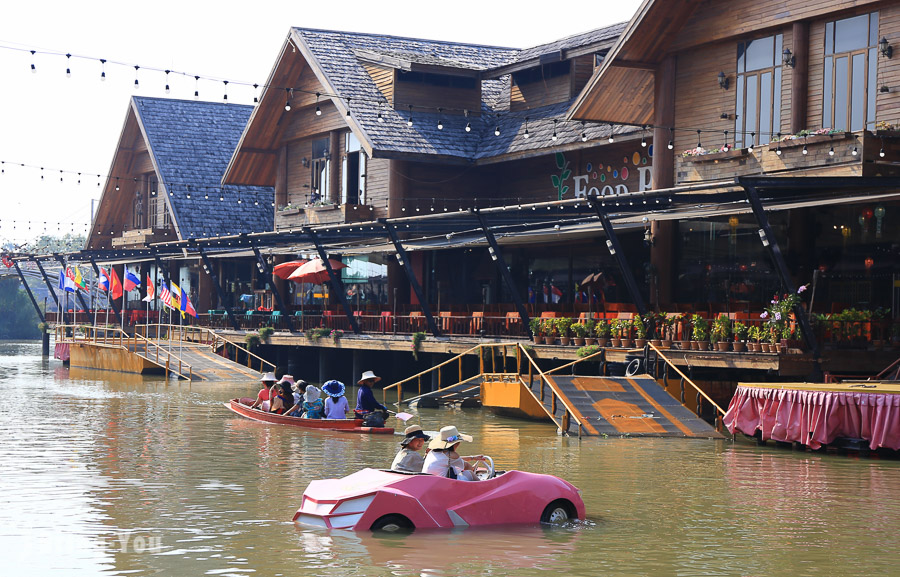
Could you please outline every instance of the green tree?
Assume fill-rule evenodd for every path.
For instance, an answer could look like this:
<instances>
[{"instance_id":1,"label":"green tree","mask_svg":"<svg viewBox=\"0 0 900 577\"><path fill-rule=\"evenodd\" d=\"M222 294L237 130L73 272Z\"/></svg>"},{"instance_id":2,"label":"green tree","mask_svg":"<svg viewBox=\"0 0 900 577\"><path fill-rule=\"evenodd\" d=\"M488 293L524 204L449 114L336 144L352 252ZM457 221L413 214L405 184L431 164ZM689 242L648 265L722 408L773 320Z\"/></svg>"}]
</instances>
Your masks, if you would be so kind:
<instances>
[{"instance_id":1,"label":"green tree","mask_svg":"<svg viewBox=\"0 0 900 577\"><path fill-rule=\"evenodd\" d=\"M21 288L21 284L18 278L11 277L0 279L0 311L4 311L0 316L0 339L40 339L40 332L37 326L40 320L29 298Z\"/></svg>"}]
</instances>

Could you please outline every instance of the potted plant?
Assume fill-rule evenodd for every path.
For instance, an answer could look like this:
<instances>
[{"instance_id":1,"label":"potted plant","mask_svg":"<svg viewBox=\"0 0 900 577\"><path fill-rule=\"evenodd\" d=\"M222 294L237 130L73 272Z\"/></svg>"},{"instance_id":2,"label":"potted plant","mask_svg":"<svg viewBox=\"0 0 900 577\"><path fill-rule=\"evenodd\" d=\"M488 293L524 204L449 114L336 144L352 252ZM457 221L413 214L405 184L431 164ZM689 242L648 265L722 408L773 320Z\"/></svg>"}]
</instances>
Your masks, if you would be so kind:
<instances>
[{"instance_id":1,"label":"potted plant","mask_svg":"<svg viewBox=\"0 0 900 577\"><path fill-rule=\"evenodd\" d=\"M258 332L260 337L261 341L268 344L272 335L274 332L274 328L269 326L265 326L260 328Z\"/></svg>"},{"instance_id":2,"label":"potted plant","mask_svg":"<svg viewBox=\"0 0 900 577\"><path fill-rule=\"evenodd\" d=\"M642 348L646 345L647 339L647 327L643 319L637 314L632 320L632 327L634 331L635 340L634 345L635 347Z\"/></svg>"},{"instance_id":3,"label":"potted plant","mask_svg":"<svg viewBox=\"0 0 900 577\"><path fill-rule=\"evenodd\" d=\"M330 334L330 336L335 344L339 344L340 340L342 337L344 333L344 331L340 329L333 329Z\"/></svg>"},{"instance_id":4,"label":"potted plant","mask_svg":"<svg viewBox=\"0 0 900 577\"><path fill-rule=\"evenodd\" d=\"M580 347L585 346L585 338L588 333L588 327L583 323L575 323L571 325L571 330L574 335L574 339L575 345Z\"/></svg>"},{"instance_id":5,"label":"potted plant","mask_svg":"<svg viewBox=\"0 0 900 577\"><path fill-rule=\"evenodd\" d=\"M665 313L655 313L651 312L646 315L645 323L648 327L648 334L650 338L650 344L658 348L661 347L663 333L665 329Z\"/></svg>"},{"instance_id":6,"label":"potted plant","mask_svg":"<svg viewBox=\"0 0 900 577\"><path fill-rule=\"evenodd\" d=\"M562 317L555 319L556 325L559 335L561 345L566 346L570 345L570 335L569 331L573 324L574 319L570 317Z\"/></svg>"},{"instance_id":7,"label":"potted plant","mask_svg":"<svg viewBox=\"0 0 900 577\"><path fill-rule=\"evenodd\" d=\"M412 335L412 340L411 344L412 354L415 361L418 361L418 354L421 349L421 343L427 338L427 334L424 332L414 332Z\"/></svg>"},{"instance_id":8,"label":"potted plant","mask_svg":"<svg viewBox=\"0 0 900 577\"><path fill-rule=\"evenodd\" d=\"M693 324L691 318L681 315L680 315L676 321L681 323L682 330L681 331L681 339L679 342L679 347L683 350L691 350L692 348Z\"/></svg>"},{"instance_id":9,"label":"potted plant","mask_svg":"<svg viewBox=\"0 0 900 577\"><path fill-rule=\"evenodd\" d=\"M247 333L244 338L244 340L246 347L249 351L253 351L257 349L260 344L261 340L260 335L256 333Z\"/></svg>"},{"instance_id":10,"label":"potted plant","mask_svg":"<svg viewBox=\"0 0 900 577\"><path fill-rule=\"evenodd\" d=\"M597 322L597 323L594 329L597 339L597 344L602 347L606 346L608 344L612 331L609 321L602 319Z\"/></svg>"},{"instance_id":11,"label":"potted plant","mask_svg":"<svg viewBox=\"0 0 900 577\"><path fill-rule=\"evenodd\" d=\"M622 319L614 319L609 323L610 329L610 346L615 347L621 347L622 337Z\"/></svg>"},{"instance_id":12,"label":"potted plant","mask_svg":"<svg viewBox=\"0 0 900 577\"><path fill-rule=\"evenodd\" d=\"M725 314L721 314L713 321L711 333L711 340L716 346L719 352L724 352L729 351L732 328L730 318Z\"/></svg>"},{"instance_id":13,"label":"potted plant","mask_svg":"<svg viewBox=\"0 0 900 577\"><path fill-rule=\"evenodd\" d=\"M597 344L597 338L595 337L595 333L596 321L593 319L587 319L584 324L586 330L585 339L585 345L590 346Z\"/></svg>"},{"instance_id":14,"label":"potted plant","mask_svg":"<svg viewBox=\"0 0 900 577\"><path fill-rule=\"evenodd\" d=\"M746 349L746 341L748 337L750 327L739 321L735 321L732 327L735 339L732 345L735 352L744 352Z\"/></svg>"},{"instance_id":15,"label":"potted plant","mask_svg":"<svg viewBox=\"0 0 900 577\"><path fill-rule=\"evenodd\" d=\"M632 319L619 319L621 335L621 346L624 348L630 348L634 347L634 343L632 335L633 323Z\"/></svg>"},{"instance_id":16,"label":"potted plant","mask_svg":"<svg viewBox=\"0 0 900 577\"><path fill-rule=\"evenodd\" d=\"M529 322L529 327L531 331L533 336L533 340L535 344L543 344L543 339L542 326L541 319L536 317L532 317Z\"/></svg>"},{"instance_id":17,"label":"potted plant","mask_svg":"<svg viewBox=\"0 0 900 577\"><path fill-rule=\"evenodd\" d=\"M692 315L692 334L693 338L692 343L692 349L696 344L696 350L709 350L709 325L708 321L697 314Z\"/></svg>"},{"instance_id":18,"label":"potted plant","mask_svg":"<svg viewBox=\"0 0 900 577\"><path fill-rule=\"evenodd\" d=\"M661 338L661 348L671 348L674 338L674 327L677 320L681 318L681 315L673 315L671 316L667 313L660 313L659 324L659 334Z\"/></svg>"},{"instance_id":19,"label":"potted plant","mask_svg":"<svg viewBox=\"0 0 900 577\"><path fill-rule=\"evenodd\" d=\"M541 331L544 336L544 340L545 344L555 344L555 339L557 332L555 321L557 319L549 318L541 319Z\"/></svg>"},{"instance_id":20,"label":"potted plant","mask_svg":"<svg viewBox=\"0 0 900 577\"><path fill-rule=\"evenodd\" d=\"M759 337L759 326L748 326L748 336L747 349L752 352L758 352L761 350L758 343Z\"/></svg>"}]
</instances>

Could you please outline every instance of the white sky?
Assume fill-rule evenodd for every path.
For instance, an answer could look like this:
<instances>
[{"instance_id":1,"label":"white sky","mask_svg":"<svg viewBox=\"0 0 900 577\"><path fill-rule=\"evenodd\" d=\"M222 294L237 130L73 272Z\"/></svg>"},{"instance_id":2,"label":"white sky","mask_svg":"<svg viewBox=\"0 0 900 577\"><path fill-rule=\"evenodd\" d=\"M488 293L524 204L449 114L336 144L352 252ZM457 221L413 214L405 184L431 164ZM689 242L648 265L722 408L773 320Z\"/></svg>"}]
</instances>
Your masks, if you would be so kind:
<instances>
[{"instance_id":1,"label":"white sky","mask_svg":"<svg viewBox=\"0 0 900 577\"><path fill-rule=\"evenodd\" d=\"M291 26L342 30L525 48L630 19L640 0L574 0L557 4L501 0L492 2L464 0L442 3L403 0L322 2L270 0L256 2L167 0L145 2L52 0L45 2L7 2L0 23L0 46L71 54L72 78L65 78L66 56L37 55L34 60L38 72L31 74L31 53L0 48L0 160L7 162L0 177L0 241L20 242L39 235L85 231L90 219L91 199L100 199L96 174L107 174L132 94L164 97L165 74L147 70L139 72L140 89L134 90L134 66L176 70L207 77L264 83ZM194 79L171 74L171 98L193 98ZM222 82L199 83L200 99L222 101ZM252 88L229 87L228 102L252 104ZM100 62L78 58L74 55L131 64L127 67L106 63L107 82L100 82ZM75 175L65 175L61 184L59 170L85 173L79 186ZM40 169L9 166L12 162L45 167L43 182Z\"/></svg>"}]
</instances>

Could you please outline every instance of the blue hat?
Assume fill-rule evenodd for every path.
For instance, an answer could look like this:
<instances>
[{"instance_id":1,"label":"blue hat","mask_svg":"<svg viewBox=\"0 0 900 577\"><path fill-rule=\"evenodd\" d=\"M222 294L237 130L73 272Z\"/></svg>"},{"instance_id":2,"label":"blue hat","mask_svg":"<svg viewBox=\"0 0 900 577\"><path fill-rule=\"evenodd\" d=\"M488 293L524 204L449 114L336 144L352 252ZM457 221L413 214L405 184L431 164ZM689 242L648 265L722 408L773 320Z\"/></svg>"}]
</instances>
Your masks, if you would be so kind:
<instances>
[{"instance_id":1,"label":"blue hat","mask_svg":"<svg viewBox=\"0 0 900 577\"><path fill-rule=\"evenodd\" d=\"M335 380L330 380L323 384L322 389L323 392L332 397L339 397L344 395L345 391L345 386L342 382Z\"/></svg>"}]
</instances>

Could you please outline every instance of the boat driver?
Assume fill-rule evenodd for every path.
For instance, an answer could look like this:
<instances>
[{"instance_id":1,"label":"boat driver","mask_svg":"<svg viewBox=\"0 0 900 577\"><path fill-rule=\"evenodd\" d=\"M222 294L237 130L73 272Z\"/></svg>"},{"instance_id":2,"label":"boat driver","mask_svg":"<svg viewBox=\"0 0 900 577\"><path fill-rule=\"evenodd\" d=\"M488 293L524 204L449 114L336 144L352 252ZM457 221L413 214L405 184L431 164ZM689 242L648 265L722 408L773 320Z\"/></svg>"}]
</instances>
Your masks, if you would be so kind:
<instances>
[{"instance_id":1,"label":"boat driver","mask_svg":"<svg viewBox=\"0 0 900 577\"><path fill-rule=\"evenodd\" d=\"M277 396L277 392L273 391L270 394L270 389L278 380L273 372L266 372L260 380L261 388L256 399L250 407L251 409L259 407L263 412L268 412L270 407L270 399L275 396Z\"/></svg>"},{"instance_id":2,"label":"boat driver","mask_svg":"<svg viewBox=\"0 0 900 577\"><path fill-rule=\"evenodd\" d=\"M473 437L459 432L455 426L447 426L440 429L439 435L428 444L429 451L424 460L422 472L439 476L468 481L474 481L478 480L474 472L474 468L471 461L482 459L481 456L460 457L456 450L461 441L471 442Z\"/></svg>"},{"instance_id":3,"label":"boat driver","mask_svg":"<svg viewBox=\"0 0 900 577\"><path fill-rule=\"evenodd\" d=\"M392 471L415 473L423 472L424 458L419 452L424 446L425 442L429 441L430 437L423 432L420 426L413 425L406 428L404 432L405 437L400 443L401 449L397 454L391 466Z\"/></svg>"}]
</instances>

